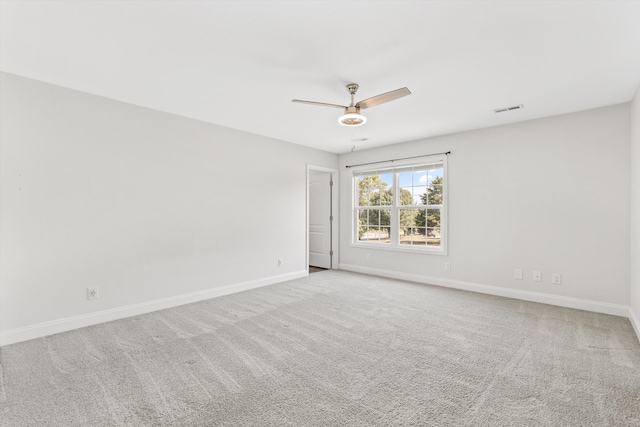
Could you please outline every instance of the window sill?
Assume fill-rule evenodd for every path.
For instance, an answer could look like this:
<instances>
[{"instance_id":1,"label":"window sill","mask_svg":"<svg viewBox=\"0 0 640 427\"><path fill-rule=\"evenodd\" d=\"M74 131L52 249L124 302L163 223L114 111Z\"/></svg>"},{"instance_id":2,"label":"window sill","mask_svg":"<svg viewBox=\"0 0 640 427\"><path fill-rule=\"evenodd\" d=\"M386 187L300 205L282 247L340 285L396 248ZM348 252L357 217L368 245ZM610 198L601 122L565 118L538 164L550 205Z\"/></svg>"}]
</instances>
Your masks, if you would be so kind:
<instances>
[{"instance_id":1,"label":"window sill","mask_svg":"<svg viewBox=\"0 0 640 427\"><path fill-rule=\"evenodd\" d=\"M446 256L447 252L445 248L432 249L414 248L398 246L387 246L382 244L378 244L356 243L351 242L350 247L361 249L386 251L410 253L422 255L429 255Z\"/></svg>"}]
</instances>

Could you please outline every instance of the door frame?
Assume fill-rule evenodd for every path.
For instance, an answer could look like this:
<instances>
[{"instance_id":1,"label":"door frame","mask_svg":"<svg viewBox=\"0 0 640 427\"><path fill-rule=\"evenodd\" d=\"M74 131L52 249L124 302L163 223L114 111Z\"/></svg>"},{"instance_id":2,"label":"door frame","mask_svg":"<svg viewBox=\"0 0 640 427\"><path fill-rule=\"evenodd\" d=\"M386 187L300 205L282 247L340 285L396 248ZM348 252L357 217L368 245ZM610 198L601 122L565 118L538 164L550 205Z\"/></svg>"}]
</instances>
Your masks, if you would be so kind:
<instances>
[{"instance_id":1,"label":"door frame","mask_svg":"<svg viewBox=\"0 0 640 427\"><path fill-rule=\"evenodd\" d=\"M306 222L305 239L306 245L305 268L309 273L309 196L310 170L330 173L333 184L331 187L330 213L333 218L331 222L330 245L330 251L332 251L331 262L331 269L338 269L339 259L339 214L338 204L339 198L339 187L338 183L339 173L337 169L309 164L307 164L306 173Z\"/></svg>"}]
</instances>

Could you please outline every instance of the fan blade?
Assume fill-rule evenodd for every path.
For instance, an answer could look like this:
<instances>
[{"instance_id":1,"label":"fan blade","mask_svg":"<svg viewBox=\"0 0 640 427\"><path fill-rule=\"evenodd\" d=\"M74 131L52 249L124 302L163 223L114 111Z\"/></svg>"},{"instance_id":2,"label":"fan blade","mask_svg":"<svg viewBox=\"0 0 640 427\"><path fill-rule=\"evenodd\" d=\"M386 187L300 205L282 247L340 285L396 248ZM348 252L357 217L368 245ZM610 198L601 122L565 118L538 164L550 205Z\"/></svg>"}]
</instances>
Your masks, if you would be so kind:
<instances>
[{"instance_id":1,"label":"fan blade","mask_svg":"<svg viewBox=\"0 0 640 427\"><path fill-rule=\"evenodd\" d=\"M313 105L320 106L337 108L344 109L348 107L344 106L341 106L341 105L325 103L309 101L293 99L292 102L296 103L300 103Z\"/></svg>"},{"instance_id":2,"label":"fan blade","mask_svg":"<svg viewBox=\"0 0 640 427\"><path fill-rule=\"evenodd\" d=\"M412 93L406 87L398 89L385 93L364 100L357 102L356 107L363 109L370 108L411 94Z\"/></svg>"}]
</instances>

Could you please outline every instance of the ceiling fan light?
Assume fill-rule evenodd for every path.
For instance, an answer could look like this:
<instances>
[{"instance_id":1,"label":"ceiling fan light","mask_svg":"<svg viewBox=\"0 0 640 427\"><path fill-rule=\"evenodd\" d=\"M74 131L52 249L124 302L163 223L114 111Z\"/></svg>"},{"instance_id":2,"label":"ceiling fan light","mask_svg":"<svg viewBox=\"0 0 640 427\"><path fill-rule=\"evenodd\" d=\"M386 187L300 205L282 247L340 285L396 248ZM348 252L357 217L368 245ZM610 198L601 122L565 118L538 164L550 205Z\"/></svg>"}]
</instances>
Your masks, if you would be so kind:
<instances>
[{"instance_id":1,"label":"ceiling fan light","mask_svg":"<svg viewBox=\"0 0 640 427\"><path fill-rule=\"evenodd\" d=\"M349 127L353 127L360 126L366 123L366 117L360 114L354 113L348 113L339 117L338 121L341 125Z\"/></svg>"}]
</instances>

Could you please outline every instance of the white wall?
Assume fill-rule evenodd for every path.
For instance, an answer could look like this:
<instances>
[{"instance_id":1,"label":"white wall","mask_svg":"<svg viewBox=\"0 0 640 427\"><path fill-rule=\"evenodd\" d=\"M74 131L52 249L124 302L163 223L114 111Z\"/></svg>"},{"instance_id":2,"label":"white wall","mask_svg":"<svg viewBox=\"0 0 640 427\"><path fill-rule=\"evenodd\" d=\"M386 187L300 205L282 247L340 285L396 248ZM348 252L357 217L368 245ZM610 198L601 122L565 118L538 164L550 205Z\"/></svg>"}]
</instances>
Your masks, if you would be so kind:
<instances>
[{"instance_id":1,"label":"white wall","mask_svg":"<svg viewBox=\"0 0 640 427\"><path fill-rule=\"evenodd\" d=\"M631 319L640 340L640 90L639 88L631 104Z\"/></svg>"},{"instance_id":2,"label":"white wall","mask_svg":"<svg viewBox=\"0 0 640 427\"><path fill-rule=\"evenodd\" d=\"M411 142L341 155L341 268L390 276L626 316L630 302L630 227L629 103L599 109ZM345 165L449 151L449 252L447 256L430 255L357 248L350 245L352 196L350 174ZM525 280L513 280L514 268L524 268ZM562 282L560 286L551 284L551 273L562 273ZM534 282L531 278L533 269L543 272L543 282ZM452 262L452 271L443 270L446 261ZM371 261L366 261L366 253L371 253Z\"/></svg>"},{"instance_id":3,"label":"white wall","mask_svg":"<svg viewBox=\"0 0 640 427\"><path fill-rule=\"evenodd\" d=\"M306 163L337 168L337 155L151 110L3 73L1 77L1 212L0 338L7 343L146 311L306 274ZM99 286L100 298L90 301L86 299L86 287ZM284 258L283 267L278 267L277 258Z\"/></svg>"}]
</instances>

